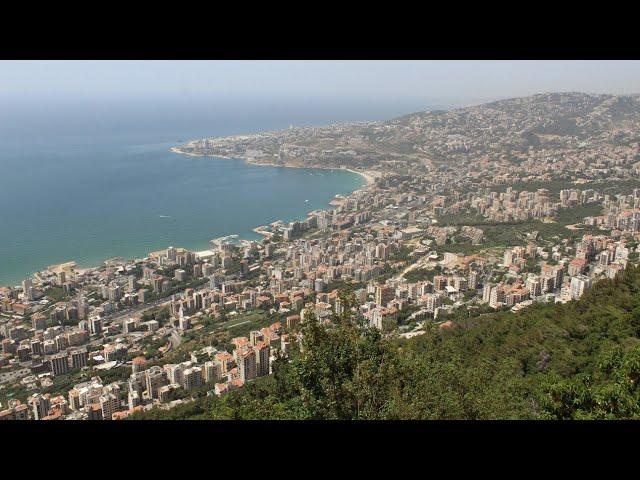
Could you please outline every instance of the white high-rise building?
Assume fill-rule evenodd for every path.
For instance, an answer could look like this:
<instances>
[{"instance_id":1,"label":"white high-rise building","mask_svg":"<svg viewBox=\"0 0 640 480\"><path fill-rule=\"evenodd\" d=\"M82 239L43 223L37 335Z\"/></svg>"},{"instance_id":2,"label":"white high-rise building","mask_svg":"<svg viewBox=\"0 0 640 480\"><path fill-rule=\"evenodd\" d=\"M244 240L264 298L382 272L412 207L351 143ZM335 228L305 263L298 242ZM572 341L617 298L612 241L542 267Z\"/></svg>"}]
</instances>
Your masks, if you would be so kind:
<instances>
[{"instance_id":1,"label":"white high-rise building","mask_svg":"<svg viewBox=\"0 0 640 480\"><path fill-rule=\"evenodd\" d=\"M196 388L202 385L202 368L198 366L194 366L183 371L182 385L184 389Z\"/></svg>"},{"instance_id":2,"label":"white high-rise building","mask_svg":"<svg viewBox=\"0 0 640 480\"><path fill-rule=\"evenodd\" d=\"M113 413L117 412L120 408L120 401L119 397L116 393L110 392L111 393L106 393L100 396L99 402L102 413L102 418L105 420L111 420Z\"/></svg>"},{"instance_id":3,"label":"white high-rise building","mask_svg":"<svg viewBox=\"0 0 640 480\"><path fill-rule=\"evenodd\" d=\"M210 383L219 380L221 376L222 371L221 364L213 361L209 361L204 363L204 379L205 383Z\"/></svg>"},{"instance_id":4,"label":"white high-rise building","mask_svg":"<svg viewBox=\"0 0 640 480\"><path fill-rule=\"evenodd\" d=\"M48 415L50 404L49 395L44 395L37 393L39 394L35 394L29 398L27 403L31 406L33 418L36 420L40 420Z\"/></svg>"},{"instance_id":5,"label":"white high-rise building","mask_svg":"<svg viewBox=\"0 0 640 480\"><path fill-rule=\"evenodd\" d=\"M579 275L571 278L570 288L571 294L571 299L579 299L583 295L585 291L591 287L591 279L583 275Z\"/></svg>"},{"instance_id":6,"label":"white high-rise building","mask_svg":"<svg viewBox=\"0 0 640 480\"><path fill-rule=\"evenodd\" d=\"M34 299L32 282L30 278L26 279L22 281L22 286L25 298L29 301L31 301Z\"/></svg>"}]
</instances>

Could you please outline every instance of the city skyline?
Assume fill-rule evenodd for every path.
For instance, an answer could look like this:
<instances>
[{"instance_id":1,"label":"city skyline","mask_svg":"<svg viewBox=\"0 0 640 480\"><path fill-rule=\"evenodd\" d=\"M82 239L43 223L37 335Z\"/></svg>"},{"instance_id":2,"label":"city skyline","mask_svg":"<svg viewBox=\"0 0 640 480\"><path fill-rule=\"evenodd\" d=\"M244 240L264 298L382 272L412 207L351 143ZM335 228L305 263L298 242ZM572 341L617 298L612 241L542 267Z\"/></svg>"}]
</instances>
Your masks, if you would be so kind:
<instances>
[{"instance_id":1,"label":"city skyline","mask_svg":"<svg viewBox=\"0 0 640 480\"><path fill-rule=\"evenodd\" d=\"M63 141L55 134L28 158L18 155L33 142L31 134L14 136L7 172L35 160L36 168L15 182L19 189L8 200L21 199L20 209L9 209L20 226L43 214L45 250L63 241L50 222L72 205L102 197L116 186L141 194L130 202L121 194L73 222L80 232L95 220L105 227L94 239L114 247L128 222L159 246L134 257L115 254L93 265L80 265L75 258L43 266L16 285L0 286L0 420L282 419L371 420L394 419L603 419L640 417L638 319L640 308L640 96L559 92L511 98L462 108L422 111L385 120L290 126L278 129L207 136L161 143L128 145L147 154L120 167L109 161L99 164L114 170L114 186L98 189L107 177L83 153L96 160L97 142L87 131L67 139L71 148L48 161L42 155ZM215 189L194 222L216 228L226 219L268 209L271 219L252 230L258 237L218 236L196 248L153 231L140 215L142 203L166 197L177 210L152 214L154 222L183 221L199 206L196 196L177 206L179 194L200 188L210 190L216 177L227 182L227 189ZM308 186L295 195L305 214L297 220L266 200L281 193L285 184L301 187L302 179L289 177L254 198L220 168L225 165L252 167L255 191L273 171L297 172L305 177L351 172L362 179L316 209ZM86 142L78 157L90 173L84 180L61 183L63 162L78 153L79 141ZM35 173L43 174L44 199L36 201ZM149 195L141 188L144 180L161 190ZM233 205L245 196L249 210L242 213ZM2 244L18 243L10 228ZM215 203L225 209L216 220L212 215ZM180 172L188 177L184 189L177 182ZM160 169L161 150L170 157ZM104 225L108 210L116 223Z\"/></svg>"}]
</instances>

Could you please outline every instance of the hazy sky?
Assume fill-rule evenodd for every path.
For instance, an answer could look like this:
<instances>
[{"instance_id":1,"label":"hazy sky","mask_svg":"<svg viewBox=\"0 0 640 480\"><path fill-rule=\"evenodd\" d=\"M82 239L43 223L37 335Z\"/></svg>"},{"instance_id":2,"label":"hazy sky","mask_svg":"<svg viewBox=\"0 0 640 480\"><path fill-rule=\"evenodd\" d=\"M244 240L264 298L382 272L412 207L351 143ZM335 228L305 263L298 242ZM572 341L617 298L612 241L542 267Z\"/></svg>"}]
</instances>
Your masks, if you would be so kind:
<instances>
[{"instance_id":1,"label":"hazy sky","mask_svg":"<svg viewBox=\"0 0 640 480\"><path fill-rule=\"evenodd\" d=\"M458 104L552 91L575 91L613 93L640 93L640 61L0 61L0 99L19 99L108 97L179 98L232 97L341 97L360 98L383 97L388 101L394 98Z\"/></svg>"}]
</instances>

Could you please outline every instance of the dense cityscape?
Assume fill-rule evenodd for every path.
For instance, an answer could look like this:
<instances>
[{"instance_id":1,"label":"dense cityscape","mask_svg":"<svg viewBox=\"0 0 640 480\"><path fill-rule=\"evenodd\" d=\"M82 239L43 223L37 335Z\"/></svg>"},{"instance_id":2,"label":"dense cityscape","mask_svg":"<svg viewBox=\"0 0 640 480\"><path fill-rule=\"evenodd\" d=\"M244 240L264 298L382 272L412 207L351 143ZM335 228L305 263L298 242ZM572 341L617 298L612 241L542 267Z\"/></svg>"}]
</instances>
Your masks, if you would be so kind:
<instances>
[{"instance_id":1,"label":"dense cityscape","mask_svg":"<svg viewBox=\"0 0 640 480\"><path fill-rule=\"evenodd\" d=\"M274 373L275 366L302 351L304 323L317 322L327 325L348 316L379 332L382 338L401 342L435 331L444 335L466 320L501 312L515 317L541 304L562 305L578 301L599 282L614 279L638 262L640 222L640 97L556 92L456 109L412 114L389 121L292 128L279 132L198 140L174 147L174 151L190 155L237 158L256 164L353 170L366 178L367 186L331 200L332 209L311 211L304 220L275 222L255 228L265 238L258 242L229 237L212 239L208 250L194 252L174 245L137 259L113 258L93 268L82 268L72 261L47 267L14 286L0 287L0 420L117 420L182 407L206 397L224 397Z\"/></svg>"}]
</instances>

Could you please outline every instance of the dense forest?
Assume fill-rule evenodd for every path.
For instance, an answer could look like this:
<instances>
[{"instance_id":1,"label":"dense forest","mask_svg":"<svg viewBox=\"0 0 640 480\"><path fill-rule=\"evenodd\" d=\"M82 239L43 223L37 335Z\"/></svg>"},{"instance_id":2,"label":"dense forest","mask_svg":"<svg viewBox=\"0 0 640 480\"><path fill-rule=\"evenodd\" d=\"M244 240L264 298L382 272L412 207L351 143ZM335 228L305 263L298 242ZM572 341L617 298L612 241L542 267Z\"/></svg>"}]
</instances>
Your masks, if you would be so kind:
<instances>
[{"instance_id":1,"label":"dense forest","mask_svg":"<svg viewBox=\"0 0 640 480\"><path fill-rule=\"evenodd\" d=\"M609 419L640 417L640 398L637 383L640 373L640 268L630 267L615 279L600 281L579 300L565 304L535 305L518 313L492 312L457 321L453 327L443 329L431 323L425 334L408 340L386 337L360 320L346 315L325 326L311 320L301 326L301 343L288 359L277 359L273 375L261 378L221 397L206 397L170 410L155 409L130 415L131 419Z\"/></svg>"}]
</instances>

